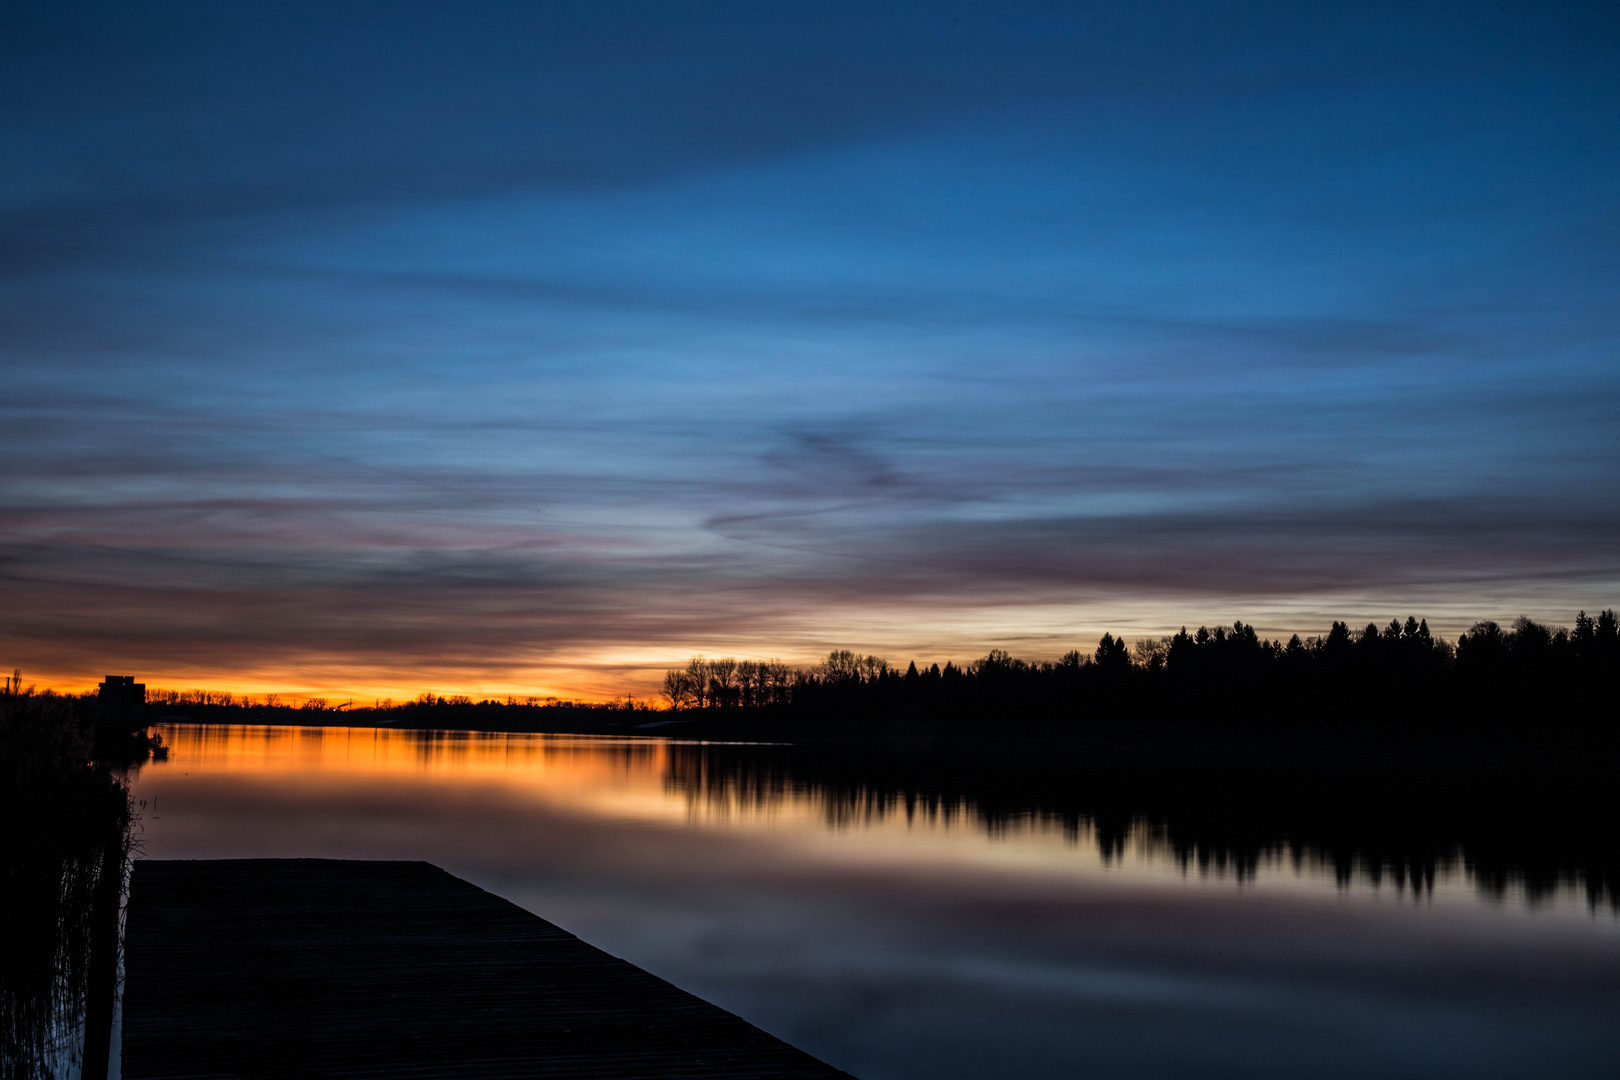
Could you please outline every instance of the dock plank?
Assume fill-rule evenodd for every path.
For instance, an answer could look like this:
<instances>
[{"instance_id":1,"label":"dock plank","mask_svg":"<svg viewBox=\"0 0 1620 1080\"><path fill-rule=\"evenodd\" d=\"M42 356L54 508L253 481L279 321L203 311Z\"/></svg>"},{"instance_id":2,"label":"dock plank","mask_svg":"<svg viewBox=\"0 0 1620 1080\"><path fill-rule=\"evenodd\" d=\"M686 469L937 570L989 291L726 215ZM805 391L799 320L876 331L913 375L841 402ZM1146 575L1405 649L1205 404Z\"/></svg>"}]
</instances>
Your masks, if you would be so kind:
<instances>
[{"instance_id":1,"label":"dock plank","mask_svg":"<svg viewBox=\"0 0 1620 1080\"><path fill-rule=\"evenodd\" d=\"M427 863L320 860L137 861L127 910L122 1075L127 1080L308 1077L605 1078L648 1080L683 1077L833 1078L847 1075L724 1011L506 901Z\"/></svg>"}]
</instances>

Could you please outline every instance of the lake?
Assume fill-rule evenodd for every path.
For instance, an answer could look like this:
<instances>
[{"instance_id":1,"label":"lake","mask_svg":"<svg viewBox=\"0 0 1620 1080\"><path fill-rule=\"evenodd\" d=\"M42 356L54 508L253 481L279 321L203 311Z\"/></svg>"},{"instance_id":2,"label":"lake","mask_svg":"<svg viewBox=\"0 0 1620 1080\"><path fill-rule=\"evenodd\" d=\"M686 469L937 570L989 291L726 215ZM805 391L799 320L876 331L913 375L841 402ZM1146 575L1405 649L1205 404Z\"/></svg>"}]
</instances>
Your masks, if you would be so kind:
<instances>
[{"instance_id":1,"label":"lake","mask_svg":"<svg viewBox=\"0 0 1620 1080\"><path fill-rule=\"evenodd\" d=\"M1357 871L1306 850L1277 848L1245 862L1188 858L1144 822L1105 830L1087 819L1035 811L987 817L969 800L920 800L771 772L773 783L737 783L738 763L773 758L773 747L708 747L671 740L350 729L160 726L171 754L134 772L141 855L152 858L315 857L429 860L750 1021L864 1080L957 1077L1620 1076L1620 916L1572 883L1534 890L1477 881L1463 858L1445 859L1417 881Z\"/></svg>"}]
</instances>

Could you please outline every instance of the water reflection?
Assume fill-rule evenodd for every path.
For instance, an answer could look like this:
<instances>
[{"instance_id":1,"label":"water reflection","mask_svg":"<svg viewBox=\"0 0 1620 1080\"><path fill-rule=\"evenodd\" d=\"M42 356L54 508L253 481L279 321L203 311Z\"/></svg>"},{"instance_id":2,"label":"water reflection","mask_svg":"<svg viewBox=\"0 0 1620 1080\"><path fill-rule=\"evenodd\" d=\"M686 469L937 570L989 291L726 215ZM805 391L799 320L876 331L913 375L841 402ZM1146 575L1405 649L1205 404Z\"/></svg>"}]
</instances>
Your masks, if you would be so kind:
<instances>
[{"instance_id":1,"label":"water reflection","mask_svg":"<svg viewBox=\"0 0 1620 1080\"><path fill-rule=\"evenodd\" d=\"M1494 787L1485 793L1488 804L1514 803L1512 827L1500 828L1494 807L1468 806L1472 792L1435 784L1395 799L1357 779L1361 798L1320 777L1293 791L1251 775L1211 793L1174 770L1134 771L1051 761L1033 753L1008 774L1003 760L991 769L978 751L928 757L762 744L703 744L666 740L375 729L178 726L164 733L186 762L209 771L283 776L295 783L352 775L413 778L425 783L496 779L613 807L616 812L668 816L680 806L684 820L742 826L814 818L833 830L869 830L897 821L909 831L969 829L993 840L1028 834L1061 840L1099 867L1148 866L1247 883L1271 871L1334 882L1338 887L1393 887L1396 892L1427 896L1439 881L1469 881L1489 897L1543 901L1561 893L1581 895L1591 906L1616 904L1612 821L1564 821L1538 831L1523 804L1533 801L1522 776L1509 801Z\"/></svg>"},{"instance_id":2,"label":"water reflection","mask_svg":"<svg viewBox=\"0 0 1620 1080\"><path fill-rule=\"evenodd\" d=\"M967 754L977 772L936 750L852 756L788 747L385 730L174 727L163 732L172 757L140 771L136 796L147 801L144 846L153 857L291 856L424 858L502 894L862 1077L1294 1075L1614 1075L1620 1064L1611 1018L1620 1006L1620 925L1606 898L1602 848L1564 837L1545 841L1554 856L1457 816L1425 817L1403 834L1385 813L1357 833L1344 812L1283 790L1214 804L1175 767L1116 783L1100 770Z\"/></svg>"},{"instance_id":3,"label":"water reflection","mask_svg":"<svg viewBox=\"0 0 1620 1080\"><path fill-rule=\"evenodd\" d=\"M992 838L1027 826L1062 834L1072 845L1092 849L1104 866L1131 861L1169 864L1181 872L1246 881L1285 865L1295 876L1330 877L1340 887L1391 885L1397 893L1431 894L1440 879L1467 879L1488 898L1518 897L1534 904L1577 893L1593 908L1620 906L1615 815L1607 790L1610 767L1585 763L1582 776L1570 777L1568 757L1582 748L1559 744L1538 762L1516 755L1421 773L1343 756L1338 767L1302 773L1274 745L1242 762L1210 763L1202 746L1160 748L1145 761L1129 753L1094 753L1099 747L995 745L978 740L895 753L892 747L777 747L675 746L670 751L666 787L696 802L754 813L799 796L819 803L831 828L865 825L899 814L908 822L970 820ZM1595 809L1569 796L1590 796L1592 783L1604 784Z\"/></svg>"},{"instance_id":4,"label":"water reflection","mask_svg":"<svg viewBox=\"0 0 1620 1080\"><path fill-rule=\"evenodd\" d=\"M0 1077L106 1076L117 969L119 912L130 840L131 810L126 786L104 767L88 766L89 734L61 700L8 693L0 704L0 808L7 830L0 852L0 891L7 913L0 941Z\"/></svg>"},{"instance_id":5,"label":"water reflection","mask_svg":"<svg viewBox=\"0 0 1620 1080\"><path fill-rule=\"evenodd\" d=\"M82 1075L105 1075L110 1001L116 970L118 888L121 881L122 849L116 844L92 842L63 844L55 851L34 850L6 858L5 901L7 909L5 955L0 964L0 1013L3 1025L0 1075L22 1078ZM113 914L108 942L105 914Z\"/></svg>"}]
</instances>

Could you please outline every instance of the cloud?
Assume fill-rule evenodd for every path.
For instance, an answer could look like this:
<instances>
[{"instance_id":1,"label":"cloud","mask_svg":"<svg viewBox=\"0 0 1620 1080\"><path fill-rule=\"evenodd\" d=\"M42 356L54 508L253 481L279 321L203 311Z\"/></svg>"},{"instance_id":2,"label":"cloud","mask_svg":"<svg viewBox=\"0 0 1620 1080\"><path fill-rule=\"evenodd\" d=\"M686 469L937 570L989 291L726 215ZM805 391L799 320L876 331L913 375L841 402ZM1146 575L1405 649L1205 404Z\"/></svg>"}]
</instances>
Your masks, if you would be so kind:
<instances>
[{"instance_id":1,"label":"cloud","mask_svg":"<svg viewBox=\"0 0 1620 1080\"><path fill-rule=\"evenodd\" d=\"M1047 651L1096 631L1265 612L1270 626L1321 630L1325 617L1421 601L1448 619L1614 603L1615 343L1614 177L1614 12L1255 8L1241 21L1205 6L707 6L493 5L351 9L167 4L14 11L0 40L0 374L1 647L32 670L85 678L111 666L338 686L565 685L607 692L697 648L805 658L833 644L963 655L998 642Z\"/></svg>"}]
</instances>

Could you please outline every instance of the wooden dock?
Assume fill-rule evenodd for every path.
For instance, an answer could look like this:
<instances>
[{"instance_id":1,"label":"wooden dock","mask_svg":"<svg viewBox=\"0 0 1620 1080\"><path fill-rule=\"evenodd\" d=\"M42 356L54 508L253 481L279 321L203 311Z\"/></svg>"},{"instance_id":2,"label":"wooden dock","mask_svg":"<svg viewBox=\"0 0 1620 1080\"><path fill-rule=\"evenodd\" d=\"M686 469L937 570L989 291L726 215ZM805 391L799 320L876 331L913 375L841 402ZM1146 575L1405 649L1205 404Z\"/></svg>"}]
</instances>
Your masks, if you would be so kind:
<instances>
[{"instance_id":1,"label":"wooden dock","mask_svg":"<svg viewBox=\"0 0 1620 1080\"><path fill-rule=\"evenodd\" d=\"M135 863L127 914L121 1074L127 1080L210 1077L597 1078L660 1080L677 1077L831 1078L848 1076L690 993L581 941L545 920L426 863L310 860L142 861Z\"/></svg>"}]
</instances>

